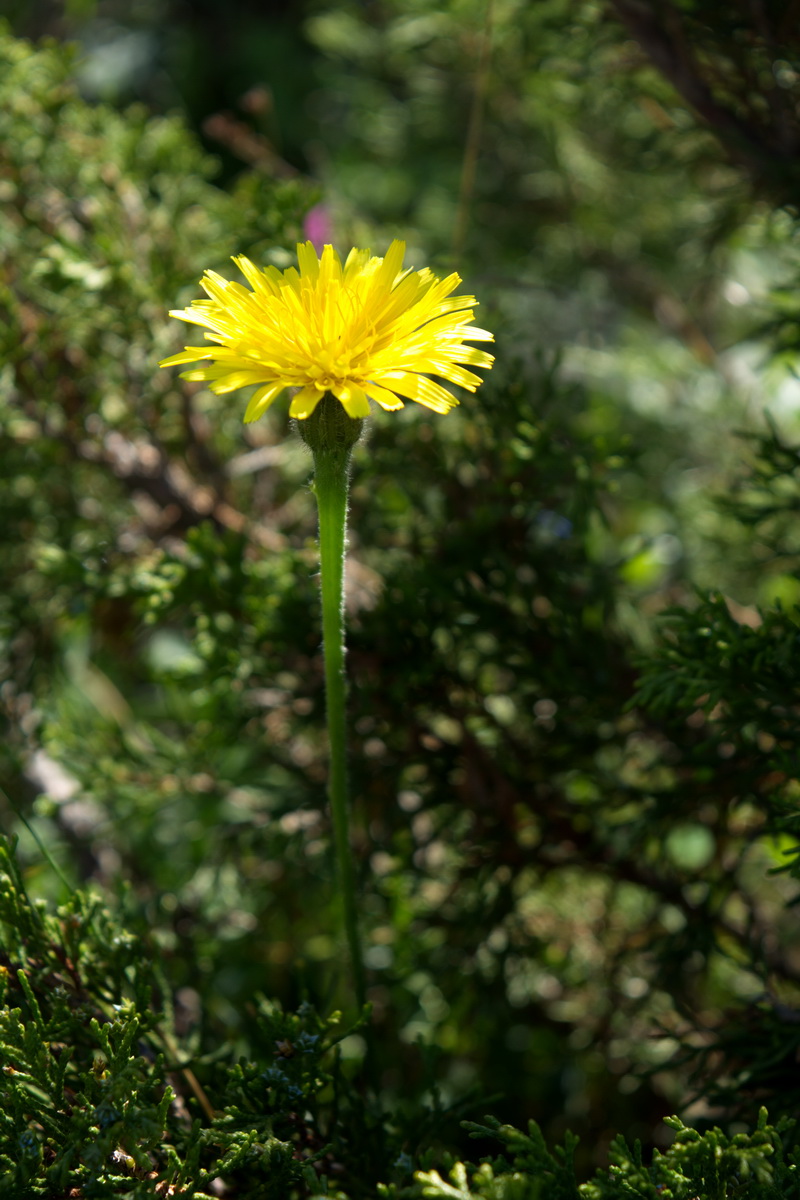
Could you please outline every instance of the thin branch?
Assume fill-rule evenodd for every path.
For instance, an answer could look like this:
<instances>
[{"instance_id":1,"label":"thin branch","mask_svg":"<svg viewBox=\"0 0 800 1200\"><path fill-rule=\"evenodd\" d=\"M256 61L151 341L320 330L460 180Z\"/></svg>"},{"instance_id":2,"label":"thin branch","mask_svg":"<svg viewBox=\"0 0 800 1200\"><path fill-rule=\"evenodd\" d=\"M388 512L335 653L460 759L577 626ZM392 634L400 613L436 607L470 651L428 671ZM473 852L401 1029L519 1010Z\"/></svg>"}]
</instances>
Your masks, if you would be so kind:
<instances>
[{"instance_id":1,"label":"thin branch","mask_svg":"<svg viewBox=\"0 0 800 1200\"><path fill-rule=\"evenodd\" d=\"M492 29L494 0L487 0L484 25L480 35L474 92L470 113L463 159L458 202L455 219L452 246L453 257L456 261L462 255L469 223L470 210L473 197L490 71Z\"/></svg>"},{"instance_id":2,"label":"thin branch","mask_svg":"<svg viewBox=\"0 0 800 1200\"><path fill-rule=\"evenodd\" d=\"M743 120L718 101L703 78L702 69L685 35L682 16L668 0L661 0L657 8L642 0L610 0L610 4L621 21L650 58L659 71L669 80L683 98L713 130L718 133L741 163L756 174L772 173L776 156L789 166L795 154L769 144L765 130L757 125Z\"/></svg>"}]
</instances>

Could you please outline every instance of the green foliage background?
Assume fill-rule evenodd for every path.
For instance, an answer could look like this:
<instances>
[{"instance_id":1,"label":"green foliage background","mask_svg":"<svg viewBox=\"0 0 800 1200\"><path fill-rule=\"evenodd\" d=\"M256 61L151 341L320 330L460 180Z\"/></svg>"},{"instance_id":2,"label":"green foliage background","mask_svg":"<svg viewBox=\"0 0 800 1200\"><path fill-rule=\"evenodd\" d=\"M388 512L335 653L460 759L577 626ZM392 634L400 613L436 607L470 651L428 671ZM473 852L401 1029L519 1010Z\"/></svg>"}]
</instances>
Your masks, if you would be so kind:
<instances>
[{"instance_id":1,"label":"green foliage background","mask_svg":"<svg viewBox=\"0 0 800 1200\"><path fill-rule=\"evenodd\" d=\"M220 32L220 13L154 24L152 11L68 6L54 29L35 5L18 7L13 32L79 36L82 52L3 36L0 52L0 393L3 592L0 601L2 823L20 842L4 852L1 1170L8 1195L209 1195L356 1195L537 1196L588 1195L794 1195L789 1119L797 1115L797 601L796 212L784 203L790 168L773 146L769 171L753 168L743 127L698 118L630 38L628 5L388 1L236 10L213 63L191 48ZM444 423L413 412L376 418L353 471L348 602L353 794L373 1018L357 1030L346 987L329 845L310 463L281 413L244 430L239 405L154 368L181 344L166 311L195 297L199 275L239 252L283 267L321 196L343 246L408 238L410 262L459 267L499 345L496 370ZM705 54L690 64L722 110L791 132L797 113L792 34L774 22L753 34L773 76L747 74L740 17L729 27L711 3L681 10ZM178 102L223 153L218 164L174 111ZM458 1122L487 1114L533 1133ZM473 192L461 183L471 147L478 153ZM668 36L655 22L639 35L648 50ZM551 1146L575 1129L581 1144L551 1157ZM469 116L475 92L483 96L480 138Z\"/></svg>"}]
</instances>

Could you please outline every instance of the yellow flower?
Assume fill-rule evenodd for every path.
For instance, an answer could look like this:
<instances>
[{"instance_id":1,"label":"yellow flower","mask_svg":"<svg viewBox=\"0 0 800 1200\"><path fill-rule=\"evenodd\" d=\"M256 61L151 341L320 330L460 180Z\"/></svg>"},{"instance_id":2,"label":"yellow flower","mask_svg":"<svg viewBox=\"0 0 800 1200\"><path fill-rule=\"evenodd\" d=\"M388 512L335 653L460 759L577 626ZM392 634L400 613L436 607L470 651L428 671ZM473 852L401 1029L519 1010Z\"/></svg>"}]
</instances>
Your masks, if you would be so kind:
<instances>
[{"instance_id":1,"label":"yellow flower","mask_svg":"<svg viewBox=\"0 0 800 1200\"><path fill-rule=\"evenodd\" d=\"M259 268L243 255L233 258L252 290L209 270L200 282L208 297L170 315L208 328L205 337L213 346L191 346L162 362L161 366L183 365L211 358L211 363L182 373L183 379L207 381L218 395L251 384L260 385L247 406L244 422L257 420L285 388L298 388L289 410L292 417L306 419L329 390L353 419L369 415L368 397L387 410L403 408L402 396L443 414L459 402L429 374L473 392L483 380L464 366L492 367L492 355L464 344L464 340L493 342L493 334L472 326L474 297L450 295L461 281L457 273L440 280L429 270L402 270L405 244L395 240L384 257L371 257L368 250L352 249L343 266L332 246L326 245L319 259L311 241L297 247L299 269Z\"/></svg>"}]
</instances>

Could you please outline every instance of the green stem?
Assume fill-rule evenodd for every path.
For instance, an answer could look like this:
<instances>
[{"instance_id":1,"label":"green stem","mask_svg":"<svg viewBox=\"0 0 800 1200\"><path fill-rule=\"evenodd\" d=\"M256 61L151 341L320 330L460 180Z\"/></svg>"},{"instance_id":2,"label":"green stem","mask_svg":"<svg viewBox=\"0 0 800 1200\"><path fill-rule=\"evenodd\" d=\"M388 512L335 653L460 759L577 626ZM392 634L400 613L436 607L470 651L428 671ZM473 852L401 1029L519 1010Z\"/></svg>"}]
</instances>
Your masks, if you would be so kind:
<instances>
[{"instance_id":1,"label":"green stem","mask_svg":"<svg viewBox=\"0 0 800 1200\"><path fill-rule=\"evenodd\" d=\"M362 1010L365 1002L364 968L359 931L357 893L349 831L349 812L346 765L346 692L344 632L344 568L349 469L352 447L360 434L363 422L348 417L339 401L327 393L310 418L298 423L299 431L314 455L314 489L318 508L323 640L326 692L326 706L330 753L329 790L337 870L346 933L352 966L357 1007Z\"/></svg>"}]
</instances>

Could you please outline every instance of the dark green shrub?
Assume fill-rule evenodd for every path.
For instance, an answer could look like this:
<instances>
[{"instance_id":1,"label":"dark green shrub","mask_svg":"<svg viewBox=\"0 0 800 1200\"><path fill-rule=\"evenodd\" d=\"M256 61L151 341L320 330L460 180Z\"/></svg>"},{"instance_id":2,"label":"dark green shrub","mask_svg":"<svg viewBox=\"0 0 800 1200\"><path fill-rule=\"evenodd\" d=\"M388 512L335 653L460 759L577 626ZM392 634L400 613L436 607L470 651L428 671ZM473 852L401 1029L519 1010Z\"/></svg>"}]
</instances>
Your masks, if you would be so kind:
<instances>
[{"instance_id":1,"label":"dark green shrub","mask_svg":"<svg viewBox=\"0 0 800 1200\"><path fill-rule=\"evenodd\" d=\"M77 890L55 915L28 900L12 845L0 843L0 952L3 990L0 1011L0 1186L9 1200L33 1197L286 1197L328 1194L443 1197L536 1198L610 1200L631 1196L761 1200L798 1195L796 1164L784 1156L780 1134L761 1113L757 1132L727 1137L715 1128L702 1136L675 1119L668 1122L677 1135L670 1149L647 1166L638 1146L631 1152L621 1137L611 1146L612 1167L579 1186L573 1164L574 1138L552 1155L534 1124L527 1135L497 1122L464 1125L473 1138L502 1141L504 1154L473 1166L448 1159L443 1167L451 1182L430 1166L436 1156L427 1148L415 1182L376 1187L376 1179L408 1176L415 1160L402 1148L410 1133L394 1115L360 1101L334 1050L346 1034L334 1032L340 1018L322 1021L307 1004L293 1015L262 999L249 1007L245 1054L232 1064L233 1046L198 1058L186 1017L175 1006L158 954L145 929L129 932L96 895ZM423 1149L437 1122L420 1110L413 1130L415 1151Z\"/></svg>"}]
</instances>

